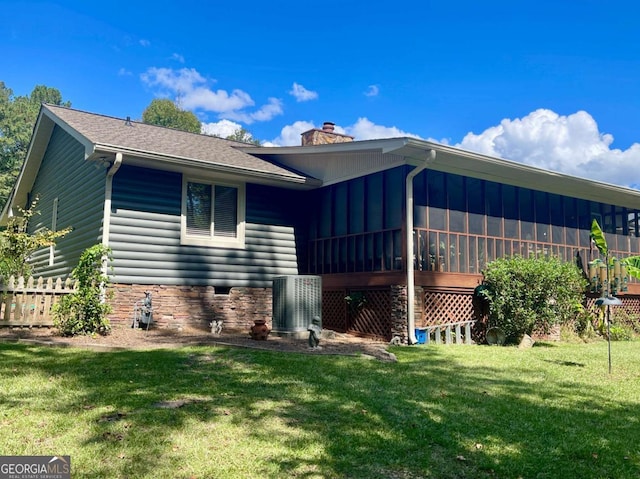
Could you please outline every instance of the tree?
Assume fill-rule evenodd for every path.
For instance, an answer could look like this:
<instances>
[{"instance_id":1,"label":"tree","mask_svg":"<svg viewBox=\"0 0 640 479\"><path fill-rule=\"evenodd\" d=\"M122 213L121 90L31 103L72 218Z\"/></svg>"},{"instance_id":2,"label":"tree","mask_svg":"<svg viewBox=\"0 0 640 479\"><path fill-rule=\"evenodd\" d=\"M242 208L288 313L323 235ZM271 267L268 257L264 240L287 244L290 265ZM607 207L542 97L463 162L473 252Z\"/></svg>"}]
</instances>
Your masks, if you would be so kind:
<instances>
[{"instance_id":1,"label":"tree","mask_svg":"<svg viewBox=\"0 0 640 479\"><path fill-rule=\"evenodd\" d=\"M195 114L189 111L183 110L171 100L167 99L154 99L144 111L142 117L144 123L172 128L193 133L200 133L201 129L201 124Z\"/></svg>"},{"instance_id":2,"label":"tree","mask_svg":"<svg viewBox=\"0 0 640 479\"><path fill-rule=\"evenodd\" d=\"M226 137L226 139L239 142L251 144L258 146L260 146L261 142L253 137L251 133L243 128L239 128L232 134Z\"/></svg>"},{"instance_id":3,"label":"tree","mask_svg":"<svg viewBox=\"0 0 640 479\"><path fill-rule=\"evenodd\" d=\"M27 210L18 207L20 215L9 217L6 229L0 232L0 279L5 279L12 275L17 276L29 276L31 272L31 267L27 261L33 252L41 248L54 245L57 239L64 236L70 232L71 228L58 231L52 231L43 227L33 234L28 233L29 220L38 213L35 209L38 201L36 197Z\"/></svg>"},{"instance_id":4,"label":"tree","mask_svg":"<svg viewBox=\"0 0 640 479\"><path fill-rule=\"evenodd\" d=\"M70 102L63 102L60 90L42 85L37 85L29 96L14 96L13 91L0 81L0 209L3 207L14 184L25 159L41 103L47 103L67 107L71 106Z\"/></svg>"}]
</instances>

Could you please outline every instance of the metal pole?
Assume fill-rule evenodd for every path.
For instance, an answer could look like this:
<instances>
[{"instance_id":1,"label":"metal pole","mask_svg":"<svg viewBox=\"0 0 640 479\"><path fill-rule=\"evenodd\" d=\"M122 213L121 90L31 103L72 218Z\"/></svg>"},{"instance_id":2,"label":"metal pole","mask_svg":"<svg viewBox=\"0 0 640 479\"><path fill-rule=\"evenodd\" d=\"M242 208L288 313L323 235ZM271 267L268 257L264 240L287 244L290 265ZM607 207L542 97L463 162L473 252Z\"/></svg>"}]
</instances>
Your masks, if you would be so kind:
<instances>
[{"instance_id":1,"label":"metal pole","mask_svg":"<svg viewBox=\"0 0 640 479\"><path fill-rule=\"evenodd\" d=\"M612 371L611 352L611 348L610 327L610 305L607 305L607 326L608 348L608 361L609 373L610 375Z\"/></svg>"},{"instance_id":2,"label":"metal pole","mask_svg":"<svg viewBox=\"0 0 640 479\"><path fill-rule=\"evenodd\" d=\"M608 356L609 374L611 374L612 367L611 364L611 349L610 326L610 304L607 304L607 328L608 350ZM607 276L607 283L606 294L607 300L610 296L610 278L608 256L608 250L605 256Z\"/></svg>"}]
</instances>

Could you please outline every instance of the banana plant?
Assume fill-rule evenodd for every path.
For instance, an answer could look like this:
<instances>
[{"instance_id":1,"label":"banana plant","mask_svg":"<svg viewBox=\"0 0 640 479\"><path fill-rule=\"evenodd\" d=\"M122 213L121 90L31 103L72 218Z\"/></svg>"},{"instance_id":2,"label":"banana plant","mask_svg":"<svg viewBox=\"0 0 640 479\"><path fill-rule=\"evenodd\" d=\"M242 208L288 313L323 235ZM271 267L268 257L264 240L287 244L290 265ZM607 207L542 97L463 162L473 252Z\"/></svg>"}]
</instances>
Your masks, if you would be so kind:
<instances>
[{"instance_id":1,"label":"banana plant","mask_svg":"<svg viewBox=\"0 0 640 479\"><path fill-rule=\"evenodd\" d=\"M597 248L599 252L604 258L604 260L596 260L600 265L602 262L606 265L607 277L607 289L602 291L603 295L609 296L609 266L610 266L608 254L608 247L605 235L603 231L595 218L592 221L590 233L590 237L593 242Z\"/></svg>"},{"instance_id":2,"label":"banana plant","mask_svg":"<svg viewBox=\"0 0 640 479\"><path fill-rule=\"evenodd\" d=\"M623 259L621 262L626 266L627 274L636 278L640 279L640 256L631 256Z\"/></svg>"},{"instance_id":3,"label":"banana plant","mask_svg":"<svg viewBox=\"0 0 640 479\"><path fill-rule=\"evenodd\" d=\"M590 236L599 251L601 255L607 257L608 253L608 247L605 235L598 223L595 217L592 221Z\"/></svg>"}]
</instances>

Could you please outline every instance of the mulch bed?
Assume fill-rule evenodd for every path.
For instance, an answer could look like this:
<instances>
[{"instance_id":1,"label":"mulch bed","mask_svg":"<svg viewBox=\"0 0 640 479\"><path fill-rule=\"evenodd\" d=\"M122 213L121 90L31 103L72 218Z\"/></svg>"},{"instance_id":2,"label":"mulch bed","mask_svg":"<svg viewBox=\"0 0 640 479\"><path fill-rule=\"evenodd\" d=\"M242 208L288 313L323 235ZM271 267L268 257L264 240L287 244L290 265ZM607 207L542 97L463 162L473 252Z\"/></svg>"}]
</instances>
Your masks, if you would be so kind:
<instances>
[{"instance_id":1,"label":"mulch bed","mask_svg":"<svg viewBox=\"0 0 640 479\"><path fill-rule=\"evenodd\" d=\"M250 338L248 331L224 331L219 335L214 335L206 331L191 329L176 330L159 328L143 329L136 329L116 324L109 335L62 337L53 328L0 328L0 341L16 341L41 345L88 348L96 350L114 350L170 348L198 345L225 346L240 347L285 352L294 352L310 354L363 355L381 360L394 361L396 356L386 351L387 343L368 338L364 338L324 330L319 349L310 349L307 339L298 339L270 334L266 340L255 340Z\"/></svg>"}]
</instances>

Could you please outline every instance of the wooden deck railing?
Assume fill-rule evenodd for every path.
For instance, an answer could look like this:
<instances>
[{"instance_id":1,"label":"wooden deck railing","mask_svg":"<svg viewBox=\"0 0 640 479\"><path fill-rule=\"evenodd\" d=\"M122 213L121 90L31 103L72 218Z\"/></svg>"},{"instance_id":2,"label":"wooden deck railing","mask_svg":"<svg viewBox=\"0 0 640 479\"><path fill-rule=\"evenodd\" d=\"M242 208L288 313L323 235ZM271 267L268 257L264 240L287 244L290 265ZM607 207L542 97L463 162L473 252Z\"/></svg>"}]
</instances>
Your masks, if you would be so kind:
<instances>
[{"instance_id":1,"label":"wooden deck railing","mask_svg":"<svg viewBox=\"0 0 640 479\"><path fill-rule=\"evenodd\" d=\"M41 326L53 326L53 320L51 312L52 306L58 302L59 298L74 291L75 285L70 278L64 281L59 278L55 280L51 279L45 280L41 277L36 280L32 277L26 279L22 277L15 278L11 276L8 281L0 284L0 326L20 326L24 327Z\"/></svg>"}]
</instances>

